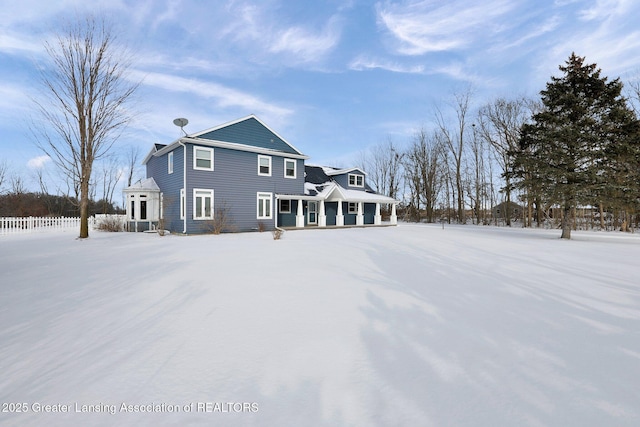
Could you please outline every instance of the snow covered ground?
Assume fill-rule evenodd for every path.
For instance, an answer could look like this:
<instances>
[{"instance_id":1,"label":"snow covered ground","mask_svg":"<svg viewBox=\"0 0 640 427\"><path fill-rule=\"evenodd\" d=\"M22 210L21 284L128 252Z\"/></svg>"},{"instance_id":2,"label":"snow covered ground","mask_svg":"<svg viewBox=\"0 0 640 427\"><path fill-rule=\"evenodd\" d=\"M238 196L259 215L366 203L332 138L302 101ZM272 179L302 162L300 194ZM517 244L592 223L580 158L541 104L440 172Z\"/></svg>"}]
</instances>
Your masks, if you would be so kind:
<instances>
[{"instance_id":1,"label":"snow covered ground","mask_svg":"<svg viewBox=\"0 0 640 427\"><path fill-rule=\"evenodd\" d=\"M182 237L147 234L94 232L87 241L74 240L75 231L0 237L0 426L120 425L360 426L640 426L640 235L576 232L572 241L559 240L559 231L416 225L402 225L392 228L289 231L277 242L267 233Z\"/></svg>"}]
</instances>

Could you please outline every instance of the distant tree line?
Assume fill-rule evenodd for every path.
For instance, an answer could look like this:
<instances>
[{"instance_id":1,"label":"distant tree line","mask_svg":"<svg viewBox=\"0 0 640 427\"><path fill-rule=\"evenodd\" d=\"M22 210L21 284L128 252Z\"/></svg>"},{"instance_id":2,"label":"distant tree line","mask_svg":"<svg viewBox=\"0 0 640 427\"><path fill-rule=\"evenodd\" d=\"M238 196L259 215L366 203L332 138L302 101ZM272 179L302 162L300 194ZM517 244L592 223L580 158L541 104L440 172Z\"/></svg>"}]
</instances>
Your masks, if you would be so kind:
<instances>
[{"instance_id":1,"label":"distant tree line","mask_svg":"<svg viewBox=\"0 0 640 427\"><path fill-rule=\"evenodd\" d=\"M448 222L485 224L501 222L510 226L513 220L524 226L552 225L563 228L562 237L569 238L578 209L589 209L601 229L611 226L624 230L638 226L640 219L640 124L638 117L640 102L640 82L631 82L624 97L621 79L609 81L594 64L585 64L585 58L572 54L564 66L559 66L564 76L552 78L538 100L525 97L499 98L475 107L471 88L453 95L453 103L435 109L431 128L418 130L408 145L402 147L390 139L364 152L361 157L361 165L369 174L369 182L380 192L402 201L401 210L406 220L432 222L443 220ZM515 203L523 208L516 215L510 211ZM491 208L505 207L499 218Z\"/></svg>"},{"instance_id":2,"label":"distant tree line","mask_svg":"<svg viewBox=\"0 0 640 427\"><path fill-rule=\"evenodd\" d=\"M20 193L11 193L0 194L0 217L44 217L48 216L79 217L79 202L77 199L64 196L30 192ZM97 213L106 213L111 214L118 213L122 213L122 210L116 207L111 203L105 200L89 200L89 216L94 215Z\"/></svg>"}]
</instances>

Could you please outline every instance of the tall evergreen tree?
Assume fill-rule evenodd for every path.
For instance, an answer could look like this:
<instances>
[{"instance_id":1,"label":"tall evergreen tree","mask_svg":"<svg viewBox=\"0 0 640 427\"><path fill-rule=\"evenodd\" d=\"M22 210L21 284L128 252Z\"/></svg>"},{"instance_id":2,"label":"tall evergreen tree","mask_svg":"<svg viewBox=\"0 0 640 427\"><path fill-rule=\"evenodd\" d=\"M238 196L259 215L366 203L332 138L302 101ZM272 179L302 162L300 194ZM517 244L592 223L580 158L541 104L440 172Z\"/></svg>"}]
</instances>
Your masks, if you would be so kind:
<instances>
[{"instance_id":1,"label":"tall evergreen tree","mask_svg":"<svg viewBox=\"0 0 640 427\"><path fill-rule=\"evenodd\" d=\"M547 201L562 206L562 238L571 238L572 212L579 203L595 203L618 196L618 191L614 191L614 176L621 179L622 158L630 164L638 145L637 134L637 119L621 94L622 84L618 78L609 82L607 77L601 77L601 71L596 64L585 64L585 59L573 53L564 66L559 67L564 74L560 77L552 77L545 90L541 91L543 110L534 115L532 123L524 125L522 129L519 151L514 152L515 160L511 173L523 188L533 188L541 193ZM631 184L627 178L622 186ZM628 165L623 169L628 170L633 165Z\"/></svg>"}]
</instances>

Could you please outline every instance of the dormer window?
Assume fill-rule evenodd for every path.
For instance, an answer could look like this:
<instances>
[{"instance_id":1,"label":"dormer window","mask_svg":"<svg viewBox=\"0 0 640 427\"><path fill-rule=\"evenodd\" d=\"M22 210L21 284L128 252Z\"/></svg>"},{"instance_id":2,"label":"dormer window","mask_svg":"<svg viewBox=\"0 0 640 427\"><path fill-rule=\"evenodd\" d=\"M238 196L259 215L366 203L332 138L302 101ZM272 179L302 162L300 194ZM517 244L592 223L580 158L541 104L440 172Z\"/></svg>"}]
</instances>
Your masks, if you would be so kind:
<instances>
[{"instance_id":1,"label":"dormer window","mask_svg":"<svg viewBox=\"0 0 640 427\"><path fill-rule=\"evenodd\" d=\"M348 176L348 180L349 186L360 187L364 187L364 177L363 175L353 174L349 174Z\"/></svg>"}]
</instances>

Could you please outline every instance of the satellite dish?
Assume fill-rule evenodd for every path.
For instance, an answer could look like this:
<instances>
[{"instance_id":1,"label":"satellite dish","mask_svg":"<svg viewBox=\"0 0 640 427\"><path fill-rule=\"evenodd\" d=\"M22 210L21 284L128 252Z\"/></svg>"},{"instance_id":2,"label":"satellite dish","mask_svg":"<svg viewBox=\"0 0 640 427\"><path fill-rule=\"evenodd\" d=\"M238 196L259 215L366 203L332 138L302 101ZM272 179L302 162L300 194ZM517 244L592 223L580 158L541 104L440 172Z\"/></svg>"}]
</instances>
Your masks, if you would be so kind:
<instances>
[{"instance_id":1,"label":"satellite dish","mask_svg":"<svg viewBox=\"0 0 640 427\"><path fill-rule=\"evenodd\" d=\"M177 118L173 120L174 125L180 127L185 134L186 137L187 135L183 128L188 124L188 119L184 118Z\"/></svg>"},{"instance_id":2,"label":"satellite dish","mask_svg":"<svg viewBox=\"0 0 640 427\"><path fill-rule=\"evenodd\" d=\"M184 118L177 118L173 120L174 125L175 125L182 128L188 124L188 119Z\"/></svg>"}]
</instances>

